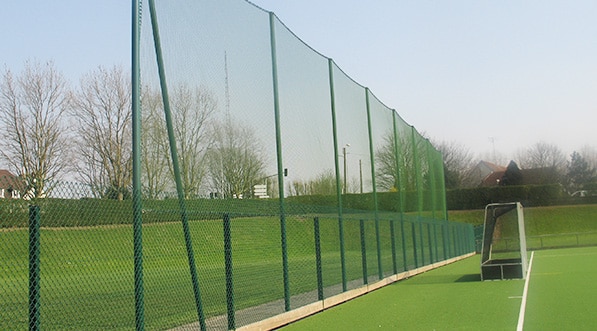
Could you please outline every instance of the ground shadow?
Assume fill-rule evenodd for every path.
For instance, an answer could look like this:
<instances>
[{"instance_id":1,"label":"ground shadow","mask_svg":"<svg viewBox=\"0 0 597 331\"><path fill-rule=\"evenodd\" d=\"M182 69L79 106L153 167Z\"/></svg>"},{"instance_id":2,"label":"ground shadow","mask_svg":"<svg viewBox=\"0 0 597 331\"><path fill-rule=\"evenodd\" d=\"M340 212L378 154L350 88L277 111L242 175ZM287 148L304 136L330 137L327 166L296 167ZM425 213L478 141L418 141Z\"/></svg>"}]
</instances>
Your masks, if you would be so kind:
<instances>
[{"instance_id":1,"label":"ground shadow","mask_svg":"<svg viewBox=\"0 0 597 331\"><path fill-rule=\"evenodd\" d=\"M430 275L418 276L410 278L403 284L410 285L417 285L440 284L450 284L470 282L476 282L481 281L480 274L467 274L463 275ZM398 282L394 284L400 284L403 282Z\"/></svg>"},{"instance_id":2,"label":"ground shadow","mask_svg":"<svg viewBox=\"0 0 597 331\"><path fill-rule=\"evenodd\" d=\"M459 278L454 281L458 283L463 282L474 282L481 281L481 277L480 274L466 274Z\"/></svg>"}]
</instances>

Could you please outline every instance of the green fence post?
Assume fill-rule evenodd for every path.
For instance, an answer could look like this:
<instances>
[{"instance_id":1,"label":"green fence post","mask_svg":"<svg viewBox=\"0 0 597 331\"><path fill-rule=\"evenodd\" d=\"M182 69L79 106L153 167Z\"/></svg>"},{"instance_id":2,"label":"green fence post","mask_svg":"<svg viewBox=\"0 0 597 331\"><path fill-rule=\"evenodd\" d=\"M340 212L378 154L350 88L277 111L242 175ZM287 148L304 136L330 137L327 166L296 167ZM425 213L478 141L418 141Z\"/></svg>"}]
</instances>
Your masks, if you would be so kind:
<instances>
[{"instance_id":1,"label":"green fence post","mask_svg":"<svg viewBox=\"0 0 597 331\"><path fill-rule=\"evenodd\" d=\"M467 239L468 243L468 248L467 253L474 251L473 245L474 239L474 233L472 225L468 225L468 235Z\"/></svg>"},{"instance_id":2,"label":"green fence post","mask_svg":"<svg viewBox=\"0 0 597 331\"><path fill-rule=\"evenodd\" d=\"M381 251L380 224L378 206L377 190L376 186L375 163L375 155L373 143L372 132L372 125L370 105L370 96L369 88L365 88L366 100L367 119L368 125L369 143L372 181L374 209L375 224L376 242L377 253L378 271L378 278L381 279L383 278L383 271Z\"/></svg>"},{"instance_id":3,"label":"green fence post","mask_svg":"<svg viewBox=\"0 0 597 331\"><path fill-rule=\"evenodd\" d=\"M329 84L330 88L331 110L332 122L333 140L335 153L334 157L336 180L336 188L338 220L339 240L340 252L341 268L342 288L343 292L347 291L347 281L345 259L345 254L343 220L343 209L340 168L339 167L339 161L338 144L336 115L334 82L333 67L333 60L328 57Z\"/></svg>"},{"instance_id":4,"label":"green fence post","mask_svg":"<svg viewBox=\"0 0 597 331\"><path fill-rule=\"evenodd\" d=\"M425 247L423 226L423 222L421 221L421 217L418 217L419 232L421 249L421 266L424 266L425 264Z\"/></svg>"},{"instance_id":5,"label":"green fence post","mask_svg":"<svg viewBox=\"0 0 597 331\"><path fill-rule=\"evenodd\" d=\"M466 253L466 234L465 229L466 231L465 224L462 224L458 227L460 228L461 246L461 255Z\"/></svg>"},{"instance_id":6,"label":"green fence post","mask_svg":"<svg viewBox=\"0 0 597 331\"><path fill-rule=\"evenodd\" d=\"M469 224L468 229L469 227L469 239L468 237L469 243L469 253L475 251L475 239L474 228L473 226Z\"/></svg>"},{"instance_id":7,"label":"green fence post","mask_svg":"<svg viewBox=\"0 0 597 331\"><path fill-rule=\"evenodd\" d=\"M283 277L285 311L290 311L290 297L289 278L288 265L287 246L286 225L284 199L284 185L283 166L280 119L280 113L278 83L277 58L276 47L275 22L275 16L273 12L269 12L270 34L271 57L272 65L272 75L274 107L275 126L278 175L279 204L280 216L281 238Z\"/></svg>"},{"instance_id":8,"label":"green fence post","mask_svg":"<svg viewBox=\"0 0 597 331\"><path fill-rule=\"evenodd\" d=\"M155 6L155 0L148 0L149 6L155 50L161 89L164 112L170 147L170 151L175 179L184 237L191 278L195 299L195 303L201 330L206 330L205 320L198 277L195 260L186 207L184 190L180 173L180 169L174 131L173 127L164 65L157 17Z\"/></svg>"},{"instance_id":9,"label":"green fence post","mask_svg":"<svg viewBox=\"0 0 597 331\"><path fill-rule=\"evenodd\" d=\"M440 260L438 248L437 229L437 221L434 220L433 223L434 244L435 254L435 262L439 261Z\"/></svg>"},{"instance_id":10,"label":"green fence post","mask_svg":"<svg viewBox=\"0 0 597 331\"><path fill-rule=\"evenodd\" d=\"M314 217L314 238L315 248L316 264L317 282L318 300L324 300L323 285L322 265L321 256L320 233L319 217Z\"/></svg>"},{"instance_id":11,"label":"green fence post","mask_svg":"<svg viewBox=\"0 0 597 331\"><path fill-rule=\"evenodd\" d=\"M419 230L421 249L421 265L425 265L424 248L423 233L422 222L421 222L424 198L423 193L422 182L419 159L419 155L417 147L417 143L415 134L416 130L414 126L411 126L411 139L413 154L413 165L415 177L415 184L417 192L417 221L419 225Z\"/></svg>"},{"instance_id":12,"label":"green fence post","mask_svg":"<svg viewBox=\"0 0 597 331\"><path fill-rule=\"evenodd\" d=\"M464 248L464 238L463 227L460 223L458 227L458 232L460 251L460 255L464 254L465 249Z\"/></svg>"},{"instance_id":13,"label":"green fence post","mask_svg":"<svg viewBox=\"0 0 597 331\"><path fill-rule=\"evenodd\" d=\"M391 245L392 254L393 272L394 275L398 273L397 262L396 250L396 246L395 223L394 225L395 221L393 218L389 220L390 227Z\"/></svg>"},{"instance_id":14,"label":"green fence post","mask_svg":"<svg viewBox=\"0 0 597 331\"><path fill-rule=\"evenodd\" d=\"M404 220L404 215L405 214L401 213L400 218L401 239L402 240L401 245L402 243L402 252L404 271L407 271L408 269L407 253L406 251L407 247L406 246Z\"/></svg>"},{"instance_id":15,"label":"green fence post","mask_svg":"<svg viewBox=\"0 0 597 331\"><path fill-rule=\"evenodd\" d=\"M456 251L457 252L456 256L460 256L462 254L461 243L460 227L458 223L456 223L455 226L455 233Z\"/></svg>"},{"instance_id":16,"label":"green fence post","mask_svg":"<svg viewBox=\"0 0 597 331\"><path fill-rule=\"evenodd\" d=\"M417 248L416 231L416 227L414 222L411 222L412 239L413 243L414 256L414 260L415 268L418 268L419 264L418 263Z\"/></svg>"},{"instance_id":17,"label":"green fence post","mask_svg":"<svg viewBox=\"0 0 597 331\"><path fill-rule=\"evenodd\" d=\"M458 233L459 245L460 249L459 251L460 255L464 254L465 249L464 248L464 238L463 227L460 223L458 226Z\"/></svg>"},{"instance_id":18,"label":"green fence post","mask_svg":"<svg viewBox=\"0 0 597 331\"><path fill-rule=\"evenodd\" d=\"M449 236L449 222L446 218L446 220L442 221L441 227L442 226L443 245L444 251L444 257L446 260L451 257L450 253Z\"/></svg>"},{"instance_id":19,"label":"green fence post","mask_svg":"<svg viewBox=\"0 0 597 331\"><path fill-rule=\"evenodd\" d=\"M466 253L468 253L471 251L471 247L470 242L471 236L470 231L468 225L467 225L463 228L465 228L465 239L466 249Z\"/></svg>"},{"instance_id":20,"label":"green fence post","mask_svg":"<svg viewBox=\"0 0 597 331\"><path fill-rule=\"evenodd\" d=\"M140 35L141 13L141 0L132 0L132 54L131 58L132 74L131 80L132 90L131 100L132 106L132 149L133 157L132 166L133 176L132 180L133 192L132 200L133 204L133 234L134 268L135 317L135 325L137 331L144 330L144 298L143 275L142 234L142 213L141 190L141 123L140 100Z\"/></svg>"},{"instance_id":21,"label":"green fence post","mask_svg":"<svg viewBox=\"0 0 597 331\"><path fill-rule=\"evenodd\" d=\"M360 232L361 246L362 264L363 278L363 282L364 284L368 284L368 277L367 262L366 247L365 226L364 221L362 218L360 221Z\"/></svg>"},{"instance_id":22,"label":"green fence post","mask_svg":"<svg viewBox=\"0 0 597 331\"><path fill-rule=\"evenodd\" d=\"M456 257L457 255L457 245L455 233L454 229L454 225L451 223L449 227L449 231L451 247L450 249L451 255L451 257Z\"/></svg>"},{"instance_id":23,"label":"green fence post","mask_svg":"<svg viewBox=\"0 0 597 331\"><path fill-rule=\"evenodd\" d=\"M457 231L459 246L459 255L462 255L464 251L464 247L463 232L463 228L459 223L458 228L458 233Z\"/></svg>"},{"instance_id":24,"label":"green fence post","mask_svg":"<svg viewBox=\"0 0 597 331\"><path fill-rule=\"evenodd\" d=\"M226 288L227 316L228 326L228 330L232 330L236 329L235 322L235 312L234 297L233 276L232 251L231 224L230 213L225 213L223 219L224 252L225 258L225 266Z\"/></svg>"},{"instance_id":25,"label":"green fence post","mask_svg":"<svg viewBox=\"0 0 597 331\"><path fill-rule=\"evenodd\" d=\"M453 224L452 229L453 238L454 244L454 257L459 256L459 249L457 231L457 224Z\"/></svg>"},{"instance_id":26,"label":"green fence post","mask_svg":"<svg viewBox=\"0 0 597 331\"><path fill-rule=\"evenodd\" d=\"M40 305L39 301L40 297L40 210L38 205L30 205L29 208L29 330L40 330Z\"/></svg>"},{"instance_id":27,"label":"green fence post","mask_svg":"<svg viewBox=\"0 0 597 331\"><path fill-rule=\"evenodd\" d=\"M427 226L427 235L428 239L429 257L429 261L431 265L434 262L433 257L433 248L431 232L431 225L428 221Z\"/></svg>"},{"instance_id":28,"label":"green fence post","mask_svg":"<svg viewBox=\"0 0 597 331\"><path fill-rule=\"evenodd\" d=\"M449 257L448 235L447 234L447 221L441 221L440 225L442 233L442 241L444 260L447 260Z\"/></svg>"}]
</instances>

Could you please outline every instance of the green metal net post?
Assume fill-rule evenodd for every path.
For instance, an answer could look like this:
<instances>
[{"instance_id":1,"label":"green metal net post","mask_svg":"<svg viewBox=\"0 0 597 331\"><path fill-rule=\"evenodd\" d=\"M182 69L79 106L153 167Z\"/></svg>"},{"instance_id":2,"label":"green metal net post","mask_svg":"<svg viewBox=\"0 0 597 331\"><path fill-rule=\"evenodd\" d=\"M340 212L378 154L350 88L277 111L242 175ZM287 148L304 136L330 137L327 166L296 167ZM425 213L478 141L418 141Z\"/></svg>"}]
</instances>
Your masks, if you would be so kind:
<instances>
[{"instance_id":1,"label":"green metal net post","mask_svg":"<svg viewBox=\"0 0 597 331\"><path fill-rule=\"evenodd\" d=\"M403 153L402 149L400 145L399 135L397 121L398 123L398 115L396 111L392 110L393 141L394 151L395 171L395 181L394 186L398 192L398 207L397 209L400 214L402 220L405 212L405 188L402 182L403 176L401 172L401 168L400 164L403 157Z\"/></svg>"},{"instance_id":2,"label":"green metal net post","mask_svg":"<svg viewBox=\"0 0 597 331\"><path fill-rule=\"evenodd\" d=\"M339 163L339 155L337 131L336 110L334 82L333 68L334 64L332 59L328 59L329 82L331 106L332 125L334 149L335 153L334 157L335 167L336 191L337 201L338 223L340 253L341 267L342 289L344 293L347 289L346 263L345 260L345 248L344 237L343 216L342 191L340 170Z\"/></svg>"},{"instance_id":3,"label":"green metal net post","mask_svg":"<svg viewBox=\"0 0 597 331\"><path fill-rule=\"evenodd\" d=\"M228 330L233 330L236 328L235 319L234 289L233 282L233 274L232 251L231 222L230 213L225 213L223 219L223 228L224 248L225 264L226 286L226 295Z\"/></svg>"},{"instance_id":4,"label":"green metal net post","mask_svg":"<svg viewBox=\"0 0 597 331\"><path fill-rule=\"evenodd\" d=\"M397 124L399 119L396 111L392 111L393 123L393 131L395 164L396 180L395 187L398 191L399 196L398 201L399 205L398 210L400 214L400 224L401 234L402 254L404 270L405 271L409 270L408 269L404 223L405 212L406 210L405 205L406 197L405 186L402 182L404 177L401 171L401 160L403 160L404 148L400 143L398 128Z\"/></svg>"},{"instance_id":5,"label":"green metal net post","mask_svg":"<svg viewBox=\"0 0 597 331\"><path fill-rule=\"evenodd\" d=\"M29 330L40 330L40 264L40 208L36 205L31 205L29 208Z\"/></svg>"},{"instance_id":6,"label":"green metal net post","mask_svg":"<svg viewBox=\"0 0 597 331\"><path fill-rule=\"evenodd\" d=\"M405 214L401 213L400 218L401 239L402 251L402 255L403 261L404 271L408 271L407 249L406 243L405 230L404 223L405 223L404 219L404 215Z\"/></svg>"},{"instance_id":7,"label":"green metal net post","mask_svg":"<svg viewBox=\"0 0 597 331\"><path fill-rule=\"evenodd\" d=\"M290 311L290 290L289 281L288 262L287 245L286 222L284 199L284 185L283 168L282 147L281 138L280 115L279 93L278 74L277 56L276 51L275 16L273 12L269 12L269 16L272 71L273 95L276 138L276 146L278 177L279 205L280 216L281 234L282 261L283 271L284 301L286 311Z\"/></svg>"},{"instance_id":8,"label":"green metal net post","mask_svg":"<svg viewBox=\"0 0 597 331\"><path fill-rule=\"evenodd\" d=\"M368 273L367 262L366 243L365 222L362 218L359 222L360 228L360 235L362 266L363 280L363 284L368 284Z\"/></svg>"},{"instance_id":9,"label":"green metal net post","mask_svg":"<svg viewBox=\"0 0 597 331\"><path fill-rule=\"evenodd\" d=\"M149 5L155 49L163 103L167 130L170 147L170 153L174 174L184 236L191 278L199 322L202 331L206 329L205 320L198 277L189 225L183 185L181 178L178 154L176 144L175 135L172 122L172 116L171 112L162 53L158 23L155 7L155 0L149 0Z\"/></svg>"},{"instance_id":10,"label":"green metal net post","mask_svg":"<svg viewBox=\"0 0 597 331\"><path fill-rule=\"evenodd\" d=\"M134 281L135 303L135 326L137 331L144 330L144 297L143 276L142 221L141 182L141 122L140 99L140 66L139 62L140 52L141 0L132 0L132 75L131 79L132 91L132 147L133 159L132 163L133 179L133 234L134 256Z\"/></svg>"},{"instance_id":11,"label":"green metal net post","mask_svg":"<svg viewBox=\"0 0 597 331\"><path fill-rule=\"evenodd\" d=\"M415 185L417 193L417 218L419 227L420 243L421 265L425 265L424 249L423 232L422 224L421 220L423 208L423 195L422 180L421 176L419 155L418 150L418 146L416 138L416 131L414 127L415 126L411 126L411 136L413 164L415 176Z\"/></svg>"},{"instance_id":12,"label":"green metal net post","mask_svg":"<svg viewBox=\"0 0 597 331\"><path fill-rule=\"evenodd\" d=\"M393 274L397 274L398 272L397 262L396 243L395 222L393 218L389 220L390 228L391 245Z\"/></svg>"},{"instance_id":13,"label":"green metal net post","mask_svg":"<svg viewBox=\"0 0 597 331\"><path fill-rule=\"evenodd\" d=\"M315 250L316 266L317 282L317 286L318 300L324 300L323 284L322 261L321 253L321 249L320 230L319 217L314 217L314 238Z\"/></svg>"},{"instance_id":14,"label":"green metal net post","mask_svg":"<svg viewBox=\"0 0 597 331\"><path fill-rule=\"evenodd\" d=\"M379 279L383 279L383 272L381 250L379 217L377 193L376 183L375 168L375 155L373 141L372 125L370 99L370 92L368 88L365 88L365 93L367 116L369 140L369 149L371 166L373 197L373 203L375 223L376 242L377 252L378 275Z\"/></svg>"}]
</instances>

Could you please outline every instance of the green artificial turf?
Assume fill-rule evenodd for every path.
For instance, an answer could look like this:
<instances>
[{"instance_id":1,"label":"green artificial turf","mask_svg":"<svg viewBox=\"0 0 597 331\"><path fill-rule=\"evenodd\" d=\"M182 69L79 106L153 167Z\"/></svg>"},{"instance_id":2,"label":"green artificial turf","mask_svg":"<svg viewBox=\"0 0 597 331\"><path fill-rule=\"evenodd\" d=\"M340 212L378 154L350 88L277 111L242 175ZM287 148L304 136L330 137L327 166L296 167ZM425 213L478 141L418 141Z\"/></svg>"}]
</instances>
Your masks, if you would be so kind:
<instances>
[{"instance_id":1,"label":"green artificial turf","mask_svg":"<svg viewBox=\"0 0 597 331\"><path fill-rule=\"evenodd\" d=\"M524 330L594 330L597 323L597 317L594 312L595 302L597 295L597 266L594 262L597 258L597 249L593 247L585 247L581 248L575 248L541 251L535 253L529 285L529 292L525 317Z\"/></svg>"},{"instance_id":2,"label":"green artificial turf","mask_svg":"<svg viewBox=\"0 0 597 331\"><path fill-rule=\"evenodd\" d=\"M475 256L385 287L281 328L286 331L295 330L513 330L517 327L524 289L525 280L479 281L479 257ZM597 247L573 248L535 251L532 263L523 326L525 330L594 330L597 323L597 317L594 313L594 299L597 295L597 285L595 281L597 267L593 262L597 256Z\"/></svg>"},{"instance_id":3,"label":"green artificial turf","mask_svg":"<svg viewBox=\"0 0 597 331\"><path fill-rule=\"evenodd\" d=\"M480 282L478 257L472 257L467 259L388 286L284 327L283 330L456 330L511 330L515 328L524 284L523 280L496 281Z\"/></svg>"}]
</instances>

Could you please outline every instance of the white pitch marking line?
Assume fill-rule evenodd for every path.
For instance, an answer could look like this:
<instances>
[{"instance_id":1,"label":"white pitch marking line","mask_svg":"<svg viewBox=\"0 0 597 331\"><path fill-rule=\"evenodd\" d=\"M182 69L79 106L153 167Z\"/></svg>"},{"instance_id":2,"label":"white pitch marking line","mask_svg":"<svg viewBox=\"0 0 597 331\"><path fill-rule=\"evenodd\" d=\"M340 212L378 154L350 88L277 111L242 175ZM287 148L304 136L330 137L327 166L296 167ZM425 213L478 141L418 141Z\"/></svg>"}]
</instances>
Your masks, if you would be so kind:
<instances>
[{"instance_id":1,"label":"white pitch marking line","mask_svg":"<svg viewBox=\"0 0 597 331\"><path fill-rule=\"evenodd\" d=\"M531 255L527 272L523 293L519 316L517 327L517 331L522 331L523 329L524 320L528 290L528 286L529 284L532 265L534 254L534 250L531 254Z\"/></svg>"}]
</instances>

